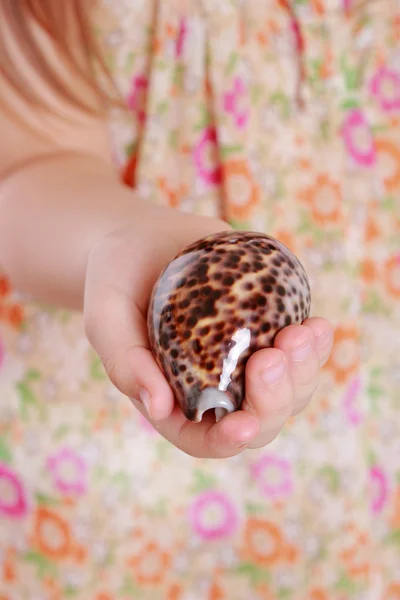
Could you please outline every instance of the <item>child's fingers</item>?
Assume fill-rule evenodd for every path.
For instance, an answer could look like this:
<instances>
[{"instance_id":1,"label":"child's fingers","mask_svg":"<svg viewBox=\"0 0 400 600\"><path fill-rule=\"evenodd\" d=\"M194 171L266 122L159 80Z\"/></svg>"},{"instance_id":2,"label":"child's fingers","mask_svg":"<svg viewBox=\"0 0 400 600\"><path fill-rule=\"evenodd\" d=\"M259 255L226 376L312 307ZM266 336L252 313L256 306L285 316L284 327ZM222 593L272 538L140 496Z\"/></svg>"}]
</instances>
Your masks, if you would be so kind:
<instances>
[{"instance_id":1,"label":"child's fingers","mask_svg":"<svg viewBox=\"0 0 400 600\"><path fill-rule=\"evenodd\" d=\"M312 329L303 325L292 325L281 331L276 338L274 346L284 351L288 362L290 376L293 388L293 414L297 414L303 410L309 403L317 387L320 367L316 347L316 342Z\"/></svg>"},{"instance_id":2,"label":"child's fingers","mask_svg":"<svg viewBox=\"0 0 400 600\"><path fill-rule=\"evenodd\" d=\"M306 320L303 324L312 330L316 341L316 349L321 367L326 363L330 355L332 349L334 337L332 325L326 319L318 317L313 317Z\"/></svg>"},{"instance_id":3,"label":"child's fingers","mask_svg":"<svg viewBox=\"0 0 400 600\"><path fill-rule=\"evenodd\" d=\"M256 448L270 443L279 433L292 413L293 401L293 392L285 353L278 349L267 349L258 351L249 359L246 369L246 399L242 408L255 416L260 420L260 431L256 439L252 441L249 447Z\"/></svg>"},{"instance_id":4,"label":"child's fingers","mask_svg":"<svg viewBox=\"0 0 400 600\"><path fill-rule=\"evenodd\" d=\"M249 442L256 436L259 430L259 421L251 414L241 411L228 415L216 423L211 413L206 413L200 423L193 423L186 420L179 407L177 404L169 417L162 421L156 422L149 420L157 431L172 444L184 452L197 458L210 458L219 459L231 457L240 453L247 447ZM148 418L142 405L136 401L132 401L141 413Z\"/></svg>"},{"instance_id":5,"label":"child's fingers","mask_svg":"<svg viewBox=\"0 0 400 600\"><path fill-rule=\"evenodd\" d=\"M169 416L174 406L174 398L171 390L148 348L147 331L145 321L139 310L135 306L133 300L111 287L104 288L100 283L91 282L87 289L85 300L85 324L87 337L102 361L108 375L113 384L125 395L142 401L151 417L156 420L163 419Z\"/></svg>"}]
</instances>

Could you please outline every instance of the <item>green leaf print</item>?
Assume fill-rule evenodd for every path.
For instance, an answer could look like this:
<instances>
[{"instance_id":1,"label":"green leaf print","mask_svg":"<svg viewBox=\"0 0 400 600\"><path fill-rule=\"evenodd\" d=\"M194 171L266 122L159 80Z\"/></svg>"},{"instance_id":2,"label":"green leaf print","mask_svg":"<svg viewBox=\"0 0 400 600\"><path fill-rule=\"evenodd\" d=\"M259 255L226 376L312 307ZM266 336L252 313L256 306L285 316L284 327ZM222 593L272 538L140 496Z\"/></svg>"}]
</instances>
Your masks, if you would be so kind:
<instances>
[{"instance_id":1,"label":"green leaf print","mask_svg":"<svg viewBox=\"0 0 400 600\"><path fill-rule=\"evenodd\" d=\"M168 112L169 108L169 100L164 100L157 105L156 112L158 116L162 116Z\"/></svg>"},{"instance_id":2,"label":"green leaf print","mask_svg":"<svg viewBox=\"0 0 400 600\"><path fill-rule=\"evenodd\" d=\"M73 597L77 595L79 591L79 589L70 585L63 589L64 597L68 598Z\"/></svg>"},{"instance_id":3,"label":"green leaf print","mask_svg":"<svg viewBox=\"0 0 400 600\"><path fill-rule=\"evenodd\" d=\"M244 145L240 144L239 145L227 146L222 146L221 149L221 157L224 159L228 158L230 155L240 153L243 151L243 146Z\"/></svg>"},{"instance_id":4,"label":"green leaf print","mask_svg":"<svg viewBox=\"0 0 400 600\"><path fill-rule=\"evenodd\" d=\"M50 576L53 578L57 577L57 567L54 563L44 556L38 552L31 550L24 555L24 559L28 562L32 563L36 566L37 572L37 578L40 579Z\"/></svg>"},{"instance_id":5,"label":"green leaf print","mask_svg":"<svg viewBox=\"0 0 400 600\"><path fill-rule=\"evenodd\" d=\"M200 469L195 469L193 473L193 478L194 476L195 481L191 489L192 493L196 494L202 492L211 488L215 486L216 482L215 477L205 472Z\"/></svg>"},{"instance_id":6,"label":"green leaf print","mask_svg":"<svg viewBox=\"0 0 400 600\"><path fill-rule=\"evenodd\" d=\"M379 377L383 375L384 369L380 366L376 366L372 368L370 372L370 377L373 378Z\"/></svg>"},{"instance_id":7,"label":"green leaf print","mask_svg":"<svg viewBox=\"0 0 400 600\"><path fill-rule=\"evenodd\" d=\"M356 98L352 98L351 97L347 98L342 102L341 107L343 110L348 111L346 110L356 109L360 107L360 102Z\"/></svg>"},{"instance_id":8,"label":"green leaf print","mask_svg":"<svg viewBox=\"0 0 400 600\"><path fill-rule=\"evenodd\" d=\"M167 502L165 498L159 498L156 504L148 507L148 512L154 517L166 517L167 513Z\"/></svg>"},{"instance_id":9,"label":"green leaf print","mask_svg":"<svg viewBox=\"0 0 400 600\"><path fill-rule=\"evenodd\" d=\"M202 131L211 125L212 121L211 113L209 112L208 107L204 105L200 107L201 114L199 118L199 120L195 126L195 131Z\"/></svg>"},{"instance_id":10,"label":"green leaf print","mask_svg":"<svg viewBox=\"0 0 400 600\"><path fill-rule=\"evenodd\" d=\"M361 79L361 68L353 68L348 65L346 55L342 55L340 62L340 66L345 82L346 87L350 91L354 91L360 87Z\"/></svg>"},{"instance_id":11,"label":"green leaf print","mask_svg":"<svg viewBox=\"0 0 400 600\"><path fill-rule=\"evenodd\" d=\"M247 503L246 506L246 511L248 515L255 516L262 514L261 515L265 513L265 505L263 504L251 503Z\"/></svg>"},{"instance_id":12,"label":"green leaf print","mask_svg":"<svg viewBox=\"0 0 400 600\"><path fill-rule=\"evenodd\" d=\"M58 428L54 431L53 438L58 441L65 437L68 433L70 429L70 428L67 424L63 423L58 426Z\"/></svg>"},{"instance_id":13,"label":"green leaf print","mask_svg":"<svg viewBox=\"0 0 400 600\"><path fill-rule=\"evenodd\" d=\"M169 145L171 148L172 149L177 150L178 148L178 130L172 130L169 135Z\"/></svg>"},{"instance_id":14,"label":"green leaf print","mask_svg":"<svg viewBox=\"0 0 400 600\"><path fill-rule=\"evenodd\" d=\"M251 582L251 586L255 587L263 583L270 583L270 575L269 571L250 562L244 562L239 565L235 570L236 573L246 576Z\"/></svg>"},{"instance_id":15,"label":"green leaf print","mask_svg":"<svg viewBox=\"0 0 400 600\"><path fill-rule=\"evenodd\" d=\"M398 546L400 551L400 529L396 529L389 534L386 539L386 543L390 545L394 545Z\"/></svg>"},{"instance_id":16,"label":"green leaf print","mask_svg":"<svg viewBox=\"0 0 400 600\"><path fill-rule=\"evenodd\" d=\"M36 493L35 496L36 503L41 506L55 506L59 504L60 504L59 500L50 497L44 494L40 493Z\"/></svg>"},{"instance_id":17,"label":"green leaf print","mask_svg":"<svg viewBox=\"0 0 400 600\"><path fill-rule=\"evenodd\" d=\"M382 314L387 313L387 306L383 305L381 296L377 292L371 291L367 295L363 307L364 312L369 313L380 313Z\"/></svg>"},{"instance_id":18,"label":"green leaf print","mask_svg":"<svg viewBox=\"0 0 400 600\"><path fill-rule=\"evenodd\" d=\"M185 70L183 65L179 64L176 67L174 74L173 81L175 86L179 88L183 88Z\"/></svg>"},{"instance_id":19,"label":"green leaf print","mask_svg":"<svg viewBox=\"0 0 400 600\"><path fill-rule=\"evenodd\" d=\"M135 141L131 143L130 143L125 146L125 154L127 158L129 158L133 156L136 151L137 147L137 142Z\"/></svg>"},{"instance_id":20,"label":"green leaf print","mask_svg":"<svg viewBox=\"0 0 400 600\"><path fill-rule=\"evenodd\" d=\"M384 396L384 389L379 386L380 385L374 384L372 384L368 387L367 392L370 398L374 400L381 398Z\"/></svg>"},{"instance_id":21,"label":"green leaf print","mask_svg":"<svg viewBox=\"0 0 400 600\"><path fill-rule=\"evenodd\" d=\"M237 221L230 218L229 223L234 229L238 231L242 231L248 229L248 224L244 222Z\"/></svg>"},{"instance_id":22,"label":"green leaf print","mask_svg":"<svg viewBox=\"0 0 400 600\"><path fill-rule=\"evenodd\" d=\"M131 51L128 55L126 61L126 71L129 73L131 73L133 69L134 64L136 59L136 53Z\"/></svg>"},{"instance_id":23,"label":"green leaf print","mask_svg":"<svg viewBox=\"0 0 400 600\"><path fill-rule=\"evenodd\" d=\"M107 379L106 374L102 363L99 357L95 356L92 361L90 368L90 373L93 380L101 381Z\"/></svg>"},{"instance_id":24,"label":"green leaf print","mask_svg":"<svg viewBox=\"0 0 400 600\"><path fill-rule=\"evenodd\" d=\"M331 493L337 493L339 489L340 485L340 477L338 471L334 469L331 465L327 465L321 468L319 472L319 476L323 478L327 481Z\"/></svg>"},{"instance_id":25,"label":"green leaf print","mask_svg":"<svg viewBox=\"0 0 400 600\"><path fill-rule=\"evenodd\" d=\"M121 490L123 496L126 497L128 496L131 488L131 481L129 476L125 472L121 471L114 474L111 478L111 484L119 487Z\"/></svg>"},{"instance_id":26,"label":"green leaf print","mask_svg":"<svg viewBox=\"0 0 400 600\"><path fill-rule=\"evenodd\" d=\"M390 125L389 125L381 123L379 124L375 124L371 125L371 130L374 135L375 136L377 136L379 134L384 133L390 131Z\"/></svg>"},{"instance_id":27,"label":"green leaf print","mask_svg":"<svg viewBox=\"0 0 400 600\"><path fill-rule=\"evenodd\" d=\"M250 88L250 94L251 104L254 105L258 104L259 101L263 99L264 93L263 87L259 85L256 84Z\"/></svg>"},{"instance_id":28,"label":"green leaf print","mask_svg":"<svg viewBox=\"0 0 400 600\"><path fill-rule=\"evenodd\" d=\"M27 420L28 416L29 409L36 408L42 417L44 416L44 405L38 402L38 400L36 396L26 381L22 381L17 384L17 390L19 395L20 401L20 411L22 419Z\"/></svg>"},{"instance_id":29,"label":"green leaf print","mask_svg":"<svg viewBox=\"0 0 400 600\"><path fill-rule=\"evenodd\" d=\"M140 593L140 591L136 585L134 583L132 579L129 575L127 575L121 588L118 597L123 597L125 596L133 598L138 598L138 593Z\"/></svg>"},{"instance_id":30,"label":"green leaf print","mask_svg":"<svg viewBox=\"0 0 400 600\"><path fill-rule=\"evenodd\" d=\"M164 463L169 461L170 459L170 454L172 447L172 446L169 442L164 439L159 439L161 440L158 440L155 446L155 451L157 458L159 461Z\"/></svg>"},{"instance_id":31,"label":"green leaf print","mask_svg":"<svg viewBox=\"0 0 400 600\"><path fill-rule=\"evenodd\" d=\"M394 198L395 197L387 196L382 200L381 205L381 207L385 210L386 210L390 212L394 212L396 207L396 202Z\"/></svg>"},{"instance_id":32,"label":"green leaf print","mask_svg":"<svg viewBox=\"0 0 400 600\"><path fill-rule=\"evenodd\" d=\"M232 53L229 59L228 63L226 67L226 71L225 71L227 76L232 76L232 74L233 74L239 59L239 57L238 53L234 52L235 53Z\"/></svg>"},{"instance_id":33,"label":"green leaf print","mask_svg":"<svg viewBox=\"0 0 400 600\"><path fill-rule=\"evenodd\" d=\"M285 119L289 118L290 111L289 104L289 100L287 96L283 93L281 92L275 92L270 98L270 102L279 106L281 110L281 116Z\"/></svg>"},{"instance_id":34,"label":"green leaf print","mask_svg":"<svg viewBox=\"0 0 400 600\"><path fill-rule=\"evenodd\" d=\"M3 436L1 436L0 439L0 462L7 464L10 464L12 461L12 453Z\"/></svg>"},{"instance_id":35,"label":"green leaf print","mask_svg":"<svg viewBox=\"0 0 400 600\"><path fill-rule=\"evenodd\" d=\"M353 580L355 579L350 579L346 573L342 573L342 574L337 583L335 587L337 591L343 592L347 592L352 594L356 593L359 587L359 585Z\"/></svg>"},{"instance_id":36,"label":"green leaf print","mask_svg":"<svg viewBox=\"0 0 400 600\"><path fill-rule=\"evenodd\" d=\"M278 591L278 598L282 600L284 600L287 598L288 598L292 597L293 591L293 589L285 588L283 588Z\"/></svg>"},{"instance_id":37,"label":"green leaf print","mask_svg":"<svg viewBox=\"0 0 400 600\"><path fill-rule=\"evenodd\" d=\"M378 460L376 454L371 450L369 450L367 457L368 463L370 467L374 467L378 462Z\"/></svg>"},{"instance_id":38,"label":"green leaf print","mask_svg":"<svg viewBox=\"0 0 400 600\"><path fill-rule=\"evenodd\" d=\"M26 379L32 381L36 381L41 379L41 374L38 370L32 369L30 369L26 374Z\"/></svg>"}]
</instances>

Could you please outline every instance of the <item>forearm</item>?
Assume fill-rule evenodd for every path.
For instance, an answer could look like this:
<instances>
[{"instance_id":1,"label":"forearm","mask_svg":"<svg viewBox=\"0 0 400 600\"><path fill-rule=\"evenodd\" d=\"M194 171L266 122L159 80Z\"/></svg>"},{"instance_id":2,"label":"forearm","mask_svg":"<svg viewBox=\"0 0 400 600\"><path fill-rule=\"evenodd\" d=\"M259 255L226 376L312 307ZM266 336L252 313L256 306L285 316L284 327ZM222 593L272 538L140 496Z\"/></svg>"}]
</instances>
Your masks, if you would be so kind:
<instances>
[{"instance_id":1,"label":"forearm","mask_svg":"<svg viewBox=\"0 0 400 600\"><path fill-rule=\"evenodd\" d=\"M132 193L120 183L112 166L98 159L84 155L65 154L54 158L36 162L8 176L0 185L0 263L16 288L31 295L38 300L67 308L81 309L82 305L87 257L94 243L104 235L123 225L135 216L135 199Z\"/></svg>"}]
</instances>

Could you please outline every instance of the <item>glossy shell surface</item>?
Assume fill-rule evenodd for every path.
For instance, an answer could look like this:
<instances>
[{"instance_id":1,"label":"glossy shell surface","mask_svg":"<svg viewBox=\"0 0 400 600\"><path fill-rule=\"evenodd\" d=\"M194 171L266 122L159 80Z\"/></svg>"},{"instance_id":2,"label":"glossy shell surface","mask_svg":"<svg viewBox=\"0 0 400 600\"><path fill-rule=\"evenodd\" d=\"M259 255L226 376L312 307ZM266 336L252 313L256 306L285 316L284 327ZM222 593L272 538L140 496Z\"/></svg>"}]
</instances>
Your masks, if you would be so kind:
<instances>
[{"instance_id":1,"label":"glossy shell surface","mask_svg":"<svg viewBox=\"0 0 400 600\"><path fill-rule=\"evenodd\" d=\"M245 395L245 365L251 354L260 349L272 346L277 333L290 323L300 323L309 316L311 299L308 280L304 269L294 254L281 243L270 237L259 233L230 231L207 237L186 248L167 266L154 287L148 314L148 326L151 348L187 419L198 423L207 410L215 409L217 418L221 418L225 413L240 409Z\"/></svg>"}]
</instances>

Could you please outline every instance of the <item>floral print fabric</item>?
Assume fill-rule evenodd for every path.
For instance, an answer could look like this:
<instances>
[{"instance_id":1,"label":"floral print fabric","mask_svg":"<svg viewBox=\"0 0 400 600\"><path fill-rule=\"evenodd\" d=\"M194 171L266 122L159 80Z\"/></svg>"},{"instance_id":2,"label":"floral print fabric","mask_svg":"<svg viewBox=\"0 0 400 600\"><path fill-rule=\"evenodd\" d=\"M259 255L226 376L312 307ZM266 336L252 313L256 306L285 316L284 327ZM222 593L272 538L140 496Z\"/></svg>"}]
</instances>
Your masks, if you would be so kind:
<instances>
[{"instance_id":1,"label":"floral print fabric","mask_svg":"<svg viewBox=\"0 0 400 600\"><path fill-rule=\"evenodd\" d=\"M278 440L266 448L224 461L197 461L172 447L111 387L84 337L81 316L22 303L2 278L0 286L0 599L165 600L395 600L400 598L400 7L394 0L245 0L121 0L104 2L108 16L99 27L111 67L128 103L129 114L112 114L111 130L116 158L124 181L150 201L202 214L223 216L237 227L268 232L285 242L304 262L312 283L313 313L332 319L336 333L335 350L323 373L317 395L306 413L292 420Z\"/></svg>"}]
</instances>

